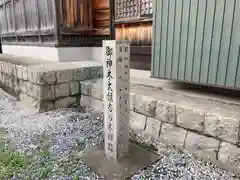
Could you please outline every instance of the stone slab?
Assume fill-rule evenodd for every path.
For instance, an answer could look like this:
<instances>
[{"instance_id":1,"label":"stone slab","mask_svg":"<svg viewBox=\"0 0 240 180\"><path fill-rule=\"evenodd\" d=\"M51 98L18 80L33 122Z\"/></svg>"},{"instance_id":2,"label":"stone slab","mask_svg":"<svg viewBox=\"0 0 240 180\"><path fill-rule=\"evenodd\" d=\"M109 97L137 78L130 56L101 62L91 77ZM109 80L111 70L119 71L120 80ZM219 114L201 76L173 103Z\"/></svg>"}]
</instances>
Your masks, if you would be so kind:
<instances>
[{"instance_id":1,"label":"stone slab","mask_svg":"<svg viewBox=\"0 0 240 180\"><path fill-rule=\"evenodd\" d=\"M146 150L139 146L133 143L130 143L129 150L129 154L121 160L118 162L109 159L105 157L104 152L103 146L99 148L92 149L85 153L82 158L83 158L84 163L86 163L92 170L96 172L101 176L107 179L108 180L124 180L130 177L136 173L139 170L143 169L149 165L159 160L160 157L154 153L151 152Z\"/></svg>"}]
</instances>

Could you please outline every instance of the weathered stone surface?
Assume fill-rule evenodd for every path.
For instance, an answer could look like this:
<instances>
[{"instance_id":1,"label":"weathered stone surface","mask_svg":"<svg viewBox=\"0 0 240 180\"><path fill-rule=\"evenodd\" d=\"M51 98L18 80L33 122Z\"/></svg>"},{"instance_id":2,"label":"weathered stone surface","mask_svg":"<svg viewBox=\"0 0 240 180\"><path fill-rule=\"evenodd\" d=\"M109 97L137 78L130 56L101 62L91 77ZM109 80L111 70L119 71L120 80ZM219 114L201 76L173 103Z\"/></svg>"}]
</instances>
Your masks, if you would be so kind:
<instances>
[{"instance_id":1,"label":"weathered stone surface","mask_svg":"<svg viewBox=\"0 0 240 180\"><path fill-rule=\"evenodd\" d=\"M88 96L92 95L91 94L91 84L92 86L91 82L93 81L82 81L84 82L80 82L80 88L81 94Z\"/></svg>"},{"instance_id":2,"label":"weathered stone surface","mask_svg":"<svg viewBox=\"0 0 240 180\"><path fill-rule=\"evenodd\" d=\"M76 98L74 97L64 97L66 98L62 98L55 101L55 109L60 108L67 108L74 104L76 102Z\"/></svg>"},{"instance_id":3,"label":"weathered stone surface","mask_svg":"<svg viewBox=\"0 0 240 180\"><path fill-rule=\"evenodd\" d=\"M97 112L102 113L104 110L104 101L98 100L100 99L92 98L91 97L90 106L92 108Z\"/></svg>"},{"instance_id":4,"label":"weathered stone surface","mask_svg":"<svg viewBox=\"0 0 240 180\"><path fill-rule=\"evenodd\" d=\"M62 83L64 84L59 84L55 85L55 94L56 98L62 97L66 97L70 95L70 90L69 83Z\"/></svg>"},{"instance_id":5,"label":"weathered stone surface","mask_svg":"<svg viewBox=\"0 0 240 180\"><path fill-rule=\"evenodd\" d=\"M45 72L41 71L34 71L36 70L30 71L29 69L28 74L28 80L33 83L36 84L41 84L39 85L46 84L51 85L56 83L57 79L56 74L56 72L52 71Z\"/></svg>"},{"instance_id":6,"label":"weathered stone surface","mask_svg":"<svg viewBox=\"0 0 240 180\"><path fill-rule=\"evenodd\" d=\"M23 79L22 70L22 66L16 65L17 78L19 79Z\"/></svg>"},{"instance_id":7,"label":"weathered stone surface","mask_svg":"<svg viewBox=\"0 0 240 180\"><path fill-rule=\"evenodd\" d=\"M135 133L140 133L144 132L145 127L146 123L146 121L147 117L144 115L142 115L138 113L131 111L130 114L130 126L132 130L134 130Z\"/></svg>"},{"instance_id":8,"label":"weathered stone surface","mask_svg":"<svg viewBox=\"0 0 240 180\"><path fill-rule=\"evenodd\" d=\"M162 142L167 143L165 144L175 145L179 147L183 146L187 131L182 128L179 128L172 125L171 124L163 123L161 129L160 136L159 140Z\"/></svg>"},{"instance_id":9,"label":"weathered stone surface","mask_svg":"<svg viewBox=\"0 0 240 180\"><path fill-rule=\"evenodd\" d=\"M54 109L54 105L53 101L49 101L39 100L33 98L23 93L20 93L19 96L19 100L20 100L22 104L20 105L24 105L24 106L33 110L36 112L43 112L50 111Z\"/></svg>"},{"instance_id":10,"label":"weathered stone surface","mask_svg":"<svg viewBox=\"0 0 240 180\"><path fill-rule=\"evenodd\" d=\"M21 92L26 93L26 81L20 80L19 79L19 84L20 90Z\"/></svg>"},{"instance_id":11,"label":"weathered stone surface","mask_svg":"<svg viewBox=\"0 0 240 180\"><path fill-rule=\"evenodd\" d=\"M135 98L135 108L136 112L138 112L146 115L150 117L154 117L155 113L156 104L156 100L150 97L141 95L136 95Z\"/></svg>"},{"instance_id":12,"label":"weathered stone surface","mask_svg":"<svg viewBox=\"0 0 240 180\"><path fill-rule=\"evenodd\" d=\"M103 83L102 79L98 79L98 80L93 81L91 87L91 96L101 100L103 99Z\"/></svg>"},{"instance_id":13,"label":"weathered stone surface","mask_svg":"<svg viewBox=\"0 0 240 180\"><path fill-rule=\"evenodd\" d=\"M159 137L161 125L162 124L161 121L157 120L158 119L150 118L148 116L147 121L146 128L144 134L151 137L155 139L158 139Z\"/></svg>"},{"instance_id":14,"label":"weathered stone surface","mask_svg":"<svg viewBox=\"0 0 240 180\"><path fill-rule=\"evenodd\" d=\"M39 100L53 100L55 99L54 86L48 85L36 85L29 82L26 82L25 85L26 90L26 94L27 94L32 97Z\"/></svg>"},{"instance_id":15,"label":"weathered stone surface","mask_svg":"<svg viewBox=\"0 0 240 180\"><path fill-rule=\"evenodd\" d=\"M103 77L103 68L101 67L96 67L98 66L94 67L90 67L90 78L92 79L99 78Z\"/></svg>"},{"instance_id":16,"label":"weathered stone surface","mask_svg":"<svg viewBox=\"0 0 240 180\"><path fill-rule=\"evenodd\" d=\"M135 95L137 94L133 93L130 92L129 100L130 110L134 110L135 108Z\"/></svg>"},{"instance_id":17,"label":"weathered stone surface","mask_svg":"<svg viewBox=\"0 0 240 180\"><path fill-rule=\"evenodd\" d=\"M167 102L159 101L158 100L156 107L156 118L162 121L174 124L176 120L176 106L173 104Z\"/></svg>"},{"instance_id":18,"label":"weathered stone surface","mask_svg":"<svg viewBox=\"0 0 240 180\"><path fill-rule=\"evenodd\" d=\"M71 82L73 79L73 75L74 71L72 70L60 70L56 72L57 82L58 83L64 83Z\"/></svg>"},{"instance_id":19,"label":"weathered stone surface","mask_svg":"<svg viewBox=\"0 0 240 180\"><path fill-rule=\"evenodd\" d=\"M24 80L28 80L28 71L26 67L22 67L22 79Z\"/></svg>"},{"instance_id":20,"label":"weathered stone surface","mask_svg":"<svg viewBox=\"0 0 240 180\"><path fill-rule=\"evenodd\" d=\"M11 75L15 75L16 71L16 66L10 63L5 63L5 67L6 69L5 70L6 74Z\"/></svg>"},{"instance_id":21,"label":"weathered stone surface","mask_svg":"<svg viewBox=\"0 0 240 180\"><path fill-rule=\"evenodd\" d=\"M211 115L207 115L205 120L204 127L204 133L212 136L217 137L229 142L236 143L238 142L239 124L239 120L237 119L231 118L227 118Z\"/></svg>"},{"instance_id":22,"label":"weathered stone surface","mask_svg":"<svg viewBox=\"0 0 240 180\"><path fill-rule=\"evenodd\" d=\"M203 132L204 126L205 113L197 112L192 109L188 109L183 107L177 106L177 123L178 125L188 129L194 130L199 132Z\"/></svg>"},{"instance_id":23,"label":"weathered stone surface","mask_svg":"<svg viewBox=\"0 0 240 180\"><path fill-rule=\"evenodd\" d=\"M36 100L35 103L35 105L37 112L44 113L42 112L52 111L54 108L54 101L50 101Z\"/></svg>"},{"instance_id":24,"label":"weathered stone surface","mask_svg":"<svg viewBox=\"0 0 240 180\"><path fill-rule=\"evenodd\" d=\"M77 82L71 82L70 85L70 95L75 95L80 94L80 87L79 82L75 81Z\"/></svg>"},{"instance_id":25,"label":"weathered stone surface","mask_svg":"<svg viewBox=\"0 0 240 180\"><path fill-rule=\"evenodd\" d=\"M74 72L73 79L76 81L82 81L90 79L90 68L78 68L80 69L75 69Z\"/></svg>"},{"instance_id":26,"label":"weathered stone surface","mask_svg":"<svg viewBox=\"0 0 240 180\"><path fill-rule=\"evenodd\" d=\"M92 97L83 95L81 95L80 102L80 106L84 108L90 108L91 104L91 101Z\"/></svg>"},{"instance_id":27,"label":"weathered stone surface","mask_svg":"<svg viewBox=\"0 0 240 180\"><path fill-rule=\"evenodd\" d=\"M197 156L200 157L205 158L209 157L213 159L216 159L216 157L219 145L219 141L213 138L211 138L201 135L188 131L186 140L185 145L186 149L187 149L193 153Z\"/></svg>"},{"instance_id":28,"label":"weathered stone surface","mask_svg":"<svg viewBox=\"0 0 240 180\"><path fill-rule=\"evenodd\" d=\"M224 164L230 165L236 168L240 168L240 148L234 145L230 144L226 142L222 142L220 146L220 148L219 152L218 157L221 163L222 162Z\"/></svg>"}]
</instances>

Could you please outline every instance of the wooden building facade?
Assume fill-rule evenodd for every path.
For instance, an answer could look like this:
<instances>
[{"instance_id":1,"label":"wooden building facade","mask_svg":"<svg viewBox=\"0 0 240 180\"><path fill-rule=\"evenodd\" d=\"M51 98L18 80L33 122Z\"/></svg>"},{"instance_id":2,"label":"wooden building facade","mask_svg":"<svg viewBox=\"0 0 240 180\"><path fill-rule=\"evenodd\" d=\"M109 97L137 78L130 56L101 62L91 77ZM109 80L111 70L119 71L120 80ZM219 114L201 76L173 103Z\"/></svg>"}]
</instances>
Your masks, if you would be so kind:
<instances>
[{"instance_id":1,"label":"wooden building facade","mask_svg":"<svg viewBox=\"0 0 240 180\"><path fill-rule=\"evenodd\" d=\"M106 22L96 18L95 14L102 15L109 17L109 8L107 1L99 6L98 0L0 0L0 18L1 30L2 44L14 45L49 46L63 47L70 46L85 46L101 46L102 40L109 39L109 19L108 17Z\"/></svg>"},{"instance_id":2,"label":"wooden building facade","mask_svg":"<svg viewBox=\"0 0 240 180\"><path fill-rule=\"evenodd\" d=\"M137 69L150 70L151 68L151 53L152 31L152 23L153 11L152 0L115 0L115 19L114 21L116 33L116 39L123 39L131 41L131 68Z\"/></svg>"},{"instance_id":3,"label":"wooden building facade","mask_svg":"<svg viewBox=\"0 0 240 180\"><path fill-rule=\"evenodd\" d=\"M150 70L151 64L151 50L152 18L152 0L0 0L0 16L1 38L3 45L34 46L57 47L100 47L102 44L102 40L110 39L125 40L130 40L132 45L131 52L131 64L132 68L142 69L146 69Z\"/></svg>"}]
</instances>

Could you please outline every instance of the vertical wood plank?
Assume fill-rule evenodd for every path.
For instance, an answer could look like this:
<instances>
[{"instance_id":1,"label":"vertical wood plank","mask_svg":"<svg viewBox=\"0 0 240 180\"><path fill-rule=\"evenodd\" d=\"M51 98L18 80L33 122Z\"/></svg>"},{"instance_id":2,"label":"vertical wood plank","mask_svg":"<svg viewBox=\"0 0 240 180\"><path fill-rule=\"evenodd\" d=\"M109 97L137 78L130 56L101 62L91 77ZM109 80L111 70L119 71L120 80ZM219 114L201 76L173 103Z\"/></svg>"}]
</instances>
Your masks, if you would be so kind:
<instances>
[{"instance_id":1,"label":"vertical wood plank","mask_svg":"<svg viewBox=\"0 0 240 180\"><path fill-rule=\"evenodd\" d=\"M202 49L202 45L204 37L204 33L205 19L206 3L208 2L205 0L199 0L198 16L197 21L196 37L194 53L194 61L193 68L192 81L197 82L199 82L200 77L201 65Z\"/></svg>"},{"instance_id":2,"label":"vertical wood plank","mask_svg":"<svg viewBox=\"0 0 240 180\"><path fill-rule=\"evenodd\" d=\"M227 0L227 2L225 5L225 10L223 26L222 39L220 51L219 60L219 65L217 73L217 84L222 86L225 85L225 80L227 76L227 68L229 59L228 58L229 52L229 48L231 44L232 40L232 35L234 11L235 0Z\"/></svg>"},{"instance_id":3,"label":"vertical wood plank","mask_svg":"<svg viewBox=\"0 0 240 180\"><path fill-rule=\"evenodd\" d=\"M6 23L6 32L9 32L8 21L8 19L6 11L6 4L4 2L4 10Z\"/></svg>"},{"instance_id":4,"label":"vertical wood plank","mask_svg":"<svg viewBox=\"0 0 240 180\"><path fill-rule=\"evenodd\" d=\"M28 28L26 17L25 5L25 1L23 0L21 1L22 5L22 14L23 12L22 16L23 14L24 26L25 26L24 30L26 31Z\"/></svg>"},{"instance_id":5,"label":"vertical wood plank","mask_svg":"<svg viewBox=\"0 0 240 180\"><path fill-rule=\"evenodd\" d=\"M239 20L240 14L240 2L239 0L235 0L234 11L233 24L232 31L232 35L229 53L228 61L228 65L226 75L227 73L225 85L228 86L236 86L235 79L236 79L236 75L239 73L238 70L240 64L239 63L240 60L238 56L240 53L240 38L239 34L240 30L240 24Z\"/></svg>"},{"instance_id":6,"label":"vertical wood plank","mask_svg":"<svg viewBox=\"0 0 240 180\"><path fill-rule=\"evenodd\" d=\"M173 68L172 74L172 78L177 80L178 76L180 56L180 52L181 44L180 46L181 38L182 30L181 32L182 20L182 16L183 10L182 8L183 4L183 0L174 0L176 1L175 6L175 10L176 12L174 26L175 31L174 32L174 38L173 55L173 59L172 70Z\"/></svg>"},{"instance_id":7,"label":"vertical wood plank","mask_svg":"<svg viewBox=\"0 0 240 180\"><path fill-rule=\"evenodd\" d=\"M54 19L54 30L55 44L57 45L59 44L60 36L60 23L59 19L58 12L60 6L59 5L59 0L52 0L53 15Z\"/></svg>"},{"instance_id":8,"label":"vertical wood plank","mask_svg":"<svg viewBox=\"0 0 240 180\"><path fill-rule=\"evenodd\" d=\"M204 35L202 54L202 65L200 71L201 71L200 82L203 83L207 83L208 73L209 69L210 57L210 52L212 35L214 22L214 18L215 6L216 0L212 0L210 1L209 0L207 1L206 18L205 29L204 33L203 31Z\"/></svg>"}]
</instances>

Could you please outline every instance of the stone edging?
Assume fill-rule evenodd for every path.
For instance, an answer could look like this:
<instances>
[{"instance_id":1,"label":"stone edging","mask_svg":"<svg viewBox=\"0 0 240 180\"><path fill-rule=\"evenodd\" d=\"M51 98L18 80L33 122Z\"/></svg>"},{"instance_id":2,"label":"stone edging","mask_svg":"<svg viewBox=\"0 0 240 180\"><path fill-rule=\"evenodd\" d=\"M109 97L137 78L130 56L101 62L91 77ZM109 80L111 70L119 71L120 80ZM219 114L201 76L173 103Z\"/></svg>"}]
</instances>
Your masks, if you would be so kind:
<instances>
[{"instance_id":1,"label":"stone edging","mask_svg":"<svg viewBox=\"0 0 240 180\"><path fill-rule=\"evenodd\" d=\"M141 134L146 140L150 140L162 142L179 147L182 147L188 150L197 156L205 159L211 158L213 162L218 162L225 165L228 167L240 168L240 157L239 134L239 119L218 116L213 114L204 113L197 110L164 101L147 96L131 92L130 97L130 105L131 109L130 120L130 124L132 131L136 134ZM80 104L84 107L92 108L99 112L103 112L103 103L102 84L100 80L91 80L87 81L81 82L81 99Z\"/></svg>"}]
</instances>

